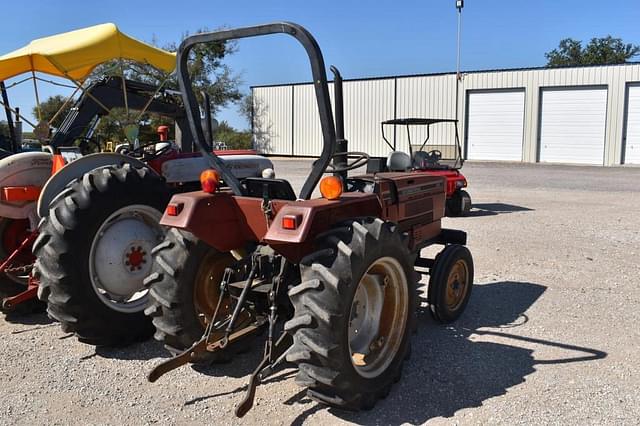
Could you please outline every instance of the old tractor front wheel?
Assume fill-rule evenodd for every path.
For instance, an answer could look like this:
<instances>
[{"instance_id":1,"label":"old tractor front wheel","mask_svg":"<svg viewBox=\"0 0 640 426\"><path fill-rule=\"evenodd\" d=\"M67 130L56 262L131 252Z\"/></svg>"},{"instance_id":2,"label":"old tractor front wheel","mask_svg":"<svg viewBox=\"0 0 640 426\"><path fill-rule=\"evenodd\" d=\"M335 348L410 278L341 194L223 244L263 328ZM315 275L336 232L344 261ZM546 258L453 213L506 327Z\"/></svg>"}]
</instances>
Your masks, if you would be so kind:
<instances>
[{"instance_id":1,"label":"old tractor front wheel","mask_svg":"<svg viewBox=\"0 0 640 426\"><path fill-rule=\"evenodd\" d=\"M445 247L445 249L437 255L433 266L430 271L430 278L428 288L428 299L432 315L438 322L449 323L458 319L465 309L470 297L473 285L474 268L471 254L465 246L453 244Z\"/></svg>"},{"instance_id":2,"label":"old tractor front wheel","mask_svg":"<svg viewBox=\"0 0 640 426\"><path fill-rule=\"evenodd\" d=\"M309 396L323 403L342 408L355 410L372 408L378 399L387 395L393 383L400 379L402 365L410 350L410 339L415 320L416 300L416 283L412 256L405 243L402 234L391 224L377 219L350 222L324 235L318 243L321 249L303 259L301 266L302 283L290 290L289 294L295 310L294 316L284 327L293 334L294 344L286 359L298 365L297 383L308 388Z\"/></svg>"},{"instance_id":3,"label":"old tractor front wheel","mask_svg":"<svg viewBox=\"0 0 640 426\"><path fill-rule=\"evenodd\" d=\"M155 338L164 344L168 351L175 355L189 348L203 336L206 327L214 314L220 298L220 285L226 268L235 261L231 254L218 252L188 232L172 228L167 233L165 240L154 249L152 273L145 279L145 285L149 287L150 303L145 313L150 316L156 329ZM233 355L248 345L248 339L229 344L225 349L209 354L201 359L193 359L192 362L219 362L230 361ZM221 301L217 319L229 318L233 307L228 295ZM246 311L241 314L236 328L246 326L250 319ZM224 334L213 332L210 340L221 338Z\"/></svg>"},{"instance_id":4,"label":"old tractor front wheel","mask_svg":"<svg viewBox=\"0 0 640 426\"><path fill-rule=\"evenodd\" d=\"M450 198L446 200L446 215L450 217L455 217L464 216L468 214L472 207L472 203L471 198L468 192L459 188Z\"/></svg>"},{"instance_id":5,"label":"old tractor front wheel","mask_svg":"<svg viewBox=\"0 0 640 426\"><path fill-rule=\"evenodd\" d=\"M169 197L169 192L161 178L145 168L138 169L126 164L97 169L86 174L79 180L71 183L51 203L49 216L42 221L39 228L40 234L34 245L34 252L37 256L36 269L40 283L38 294L41 300L46 301L49 315L60 322L64 331L75 333L81 342L96 345L123 345L150 337L154 328L143 312L148 302L148 293L142 282L151 270L151 249L164 238L164 231L158 223Z\"/></svg>"}]
</instances>

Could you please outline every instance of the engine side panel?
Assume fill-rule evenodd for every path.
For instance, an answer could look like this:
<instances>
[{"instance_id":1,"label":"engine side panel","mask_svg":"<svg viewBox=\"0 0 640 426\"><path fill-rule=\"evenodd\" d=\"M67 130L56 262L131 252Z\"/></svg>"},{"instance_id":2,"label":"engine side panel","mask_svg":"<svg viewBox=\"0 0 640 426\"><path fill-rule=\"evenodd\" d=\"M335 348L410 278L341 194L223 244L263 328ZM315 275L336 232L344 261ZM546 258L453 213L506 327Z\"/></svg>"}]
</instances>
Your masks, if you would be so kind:
<instances>
[{"instance_id":1,"label":"engine side panel","mask_svg":"<svg viewBox=\"0 0 640 426\"><path fill-rule=\"evenodd\" d=\"M445 201L445 177L435 176L419 173L380 173L375 175L376 189L382 201L383 217L387 220L397 223L402 231L408 232L410 247L414 248L429 240L436 238L441 233L441 219L444 215Z\"/></svg>"}]
</instances>

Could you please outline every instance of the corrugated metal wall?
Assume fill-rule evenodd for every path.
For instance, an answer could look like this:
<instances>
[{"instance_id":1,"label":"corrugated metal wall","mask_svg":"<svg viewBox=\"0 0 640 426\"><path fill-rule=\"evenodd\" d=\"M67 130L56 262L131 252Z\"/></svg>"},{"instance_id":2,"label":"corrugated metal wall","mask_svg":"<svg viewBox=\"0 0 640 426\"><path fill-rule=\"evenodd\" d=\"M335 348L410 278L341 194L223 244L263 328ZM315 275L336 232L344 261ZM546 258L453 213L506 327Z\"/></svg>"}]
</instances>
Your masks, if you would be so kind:
<instances>
[{"instance_id":1,"label":"corrugated metal wall","mask_svg":"<svg viewBox=\"0 0 640 426\"><path fill-rule=\"evenodd\" d=\"M374 156L385 156L389 153L390 149L383 141L381 137L380 122L394 117L394 80L368 80L366 81L358 81L344 82L344 107L345 135L349 142L349 150L366 152Z\"/></svg>"},{"instance_id":2,"label":"corrugated metal wall","mask_svg":"<svg viewBox=\"0 0 640 426\"><path fill-rule=\"evenodd\" d=\"M462 144L465 140L465 122L467 91L517 88L525 90L525 109L523 161L535 163L538 159L540 104L540 93L542 88L580 86L608 86L604 165L620 164L623 145L626 83L640 81L640 64L620 65L554 69L532 69L464 73L459 93L458 117L463 121L459 127ZM396 117L418 117L451 118L455 116L455 74L444 75L393 77L380 79L345 81L345 134L350 143L350 149L365 151L375 155L385 155L389 150L383 143L380 131L380 121ZM321 149L321 135L312 84L302 84L253 88L254 95L268 104L262 121L270 125L273 135L265 153L287 155L317 156ZM439 130L434 127L432 138L452 143L452 135L444 129ZM398 128L395 132L399 149L406 141L405 130ZM425 136L417 130L412 136L412 141L417 141ZM288 124L294 128L293 132L284 129ZM280 104L288 99L289 105Z\"/></svg>"},{"instance_id":3,"label":"corrugated metal wall","mask_svg":"<svg viewBox=\"0 0 640 426\"><path fill-rule=\"evenodd\" d=\"M397 78L397 118L432 118L451 119L455 118L455 75L445 75L433 76L428 78L420 77ZM408 129L400 126L396 129L396 145L398 149L408 151L408 131L410 135L412 145L422 145L427 136L426 127L422 126L412 126ZM428 145L455 145L455 133L451 124L441 123L430 126ZM441 152L448 151L440 147ZM390 132L394 129L390 127Z\"/></svg>"},{"instance_id":4,"label":"corrugated metal wall","mask_svg":"<svg viewBox=\"0 0 640 426\"><path fill-rule=\"evenodd\" d=\"M263 153L268 154L293 155L292 135L293 125L292 117L293 107L292 97L293 95L293 86L278 86L280 87L258 88L253 88L254 110L254 126L253 130L256 143L256 149Z\"/></svg>"}]
</instances>

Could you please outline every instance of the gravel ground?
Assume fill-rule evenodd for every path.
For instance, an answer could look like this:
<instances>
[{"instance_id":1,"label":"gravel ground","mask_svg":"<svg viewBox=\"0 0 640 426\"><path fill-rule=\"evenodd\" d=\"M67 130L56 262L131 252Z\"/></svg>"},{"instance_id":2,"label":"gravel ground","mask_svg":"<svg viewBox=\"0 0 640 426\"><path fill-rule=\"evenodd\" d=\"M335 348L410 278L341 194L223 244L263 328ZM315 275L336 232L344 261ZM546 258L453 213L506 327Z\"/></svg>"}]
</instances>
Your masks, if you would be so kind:
<instances>
[{"instance_id":1,"label":"gravel ground","mask_svg":"<svg viewBox=\"0 0 640 426\"><path fill-rule=\"evenodd\" d=\"M275 424L396 424L405 423L516 424L637 424L640 414L640 312L640 194L636 187L640 179L640 168L606 168L470 163L464 165L475 207L469 218L445 219L444 226L467 230L476 268L476 286L464 317L448 328L434 323L422 305L411 358L405 365L404 376L386 399L369 412L347 413L325 408L308 399L294 383L292 370L286 370L258 389L255 408L241 421L232 416L234 407L241 399L248 376L260 359L261 346L225 365L202 368L182 367L152 385L145 380L146 373L167 355L159 344L152 341L120 349L97 349L78 343L41 315L31 315L10 323L0 320L0 424ZM297 185L309 170L309 160L274 160L280 176L296 176Z\"/></svg>"}]
</instances>

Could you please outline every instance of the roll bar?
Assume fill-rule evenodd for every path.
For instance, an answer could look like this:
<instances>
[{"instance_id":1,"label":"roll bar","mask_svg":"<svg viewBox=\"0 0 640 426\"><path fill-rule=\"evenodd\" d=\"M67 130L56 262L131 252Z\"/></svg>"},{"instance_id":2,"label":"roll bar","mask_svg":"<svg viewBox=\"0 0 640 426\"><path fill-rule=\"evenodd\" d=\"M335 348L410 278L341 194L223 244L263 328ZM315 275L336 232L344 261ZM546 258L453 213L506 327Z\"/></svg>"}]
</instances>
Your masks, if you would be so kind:
<instances>
[{"instance_id":1,"label":"roll bar","mask_svg":"<svg viewBox=\"0 0 640 426\"><path fill-rule=\"evenodd\" d=\"M334 152L336 140L335 130L324 62L321 51L315 39L303 26L289 22L281 22L262 25L197 34L186 38L181 44L177 53L177 72L178 80L184 101L188 122L195 140L210 165L221 173L223 179L235 195L243 195L245 191L240 182L231 172L227 166L207 147L200 119L198 103L192 87L187 65L190 51L195 45L203 43L222 42L230 40L283 33L293 37L302 44L309 58L315 89L324 143L320 158L315 163L299 194L299 199L309 199L322 175L329 163Z\"/></svg>"}]
</instances>

